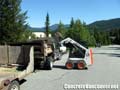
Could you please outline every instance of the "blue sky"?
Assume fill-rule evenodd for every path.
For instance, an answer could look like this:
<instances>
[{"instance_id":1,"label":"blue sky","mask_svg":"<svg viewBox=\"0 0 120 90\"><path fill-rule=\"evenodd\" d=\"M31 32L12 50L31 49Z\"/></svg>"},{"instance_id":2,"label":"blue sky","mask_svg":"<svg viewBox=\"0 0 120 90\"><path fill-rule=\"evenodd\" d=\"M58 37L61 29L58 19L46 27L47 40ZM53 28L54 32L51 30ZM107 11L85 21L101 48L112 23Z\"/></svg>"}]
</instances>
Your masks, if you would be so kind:
<instances>
[{"instance_id":1,"label":"blue sky","mask_svg":"<svg viewBox=\"0 0 120 90\"><path fill-rule=\"evenodd\" d=\"M22 6L21 6L23 11L28 11L27 15L29 18L27 20L30 26L35 27L43 27L45 24L45 18L48 11L50 18L50 25L52 25L58 23L59 23L60 19L64 24L69 24L72 16L75 19L81 19L79 20L84 21L88 24L95 21L101 20L105 20L113 18L120 18L120 0L22 0Z\"/></svg>"}]
</instances>

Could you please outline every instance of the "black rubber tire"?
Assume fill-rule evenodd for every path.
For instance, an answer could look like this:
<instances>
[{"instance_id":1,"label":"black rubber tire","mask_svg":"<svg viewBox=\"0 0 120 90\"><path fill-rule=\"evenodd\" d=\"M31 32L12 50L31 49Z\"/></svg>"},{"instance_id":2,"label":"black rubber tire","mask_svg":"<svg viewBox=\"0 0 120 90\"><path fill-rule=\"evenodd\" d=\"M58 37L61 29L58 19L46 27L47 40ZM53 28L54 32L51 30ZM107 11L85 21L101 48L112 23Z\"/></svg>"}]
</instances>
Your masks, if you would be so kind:
<instances>
[{"instance_id":1,"label":"black rubber tire","mask_svg":"<svg viewBox=\"0 0 120 90\"><path fill-rule=\"evenodd\" d=\"M45 68L48 70L52 70L53 68L53 61L52 57L48 57L45 64Z\"/></svg>"},{"instance_id":2,"label":"black rubber tire","mask_svg":"<svg viewBox=\"0 0 120 90\"><path fill-rule=\"evenodd\" d=\"M18 81L13 81L9 84L8 89L9 90L20 90L20 86Z\"/></svg>"}]
</instances>

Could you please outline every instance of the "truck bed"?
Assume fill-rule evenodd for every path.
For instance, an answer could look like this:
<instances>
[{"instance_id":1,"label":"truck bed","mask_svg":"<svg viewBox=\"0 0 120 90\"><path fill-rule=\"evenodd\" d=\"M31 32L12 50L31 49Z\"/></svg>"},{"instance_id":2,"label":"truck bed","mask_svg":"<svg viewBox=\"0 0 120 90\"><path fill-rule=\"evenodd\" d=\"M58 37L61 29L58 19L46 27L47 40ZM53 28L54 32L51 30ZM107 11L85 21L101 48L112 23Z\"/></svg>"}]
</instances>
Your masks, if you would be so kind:
<instances>
[{"instance_id":1,"label":"truck bed","mask_svg":"<svg viewBox=\"0 0 120 90\"><path fill-rule=\"evenodd\" d=\"M11 52L9 52L9 58L8 60L8 56L6 60L4 57L7 57L4 54L3 55L2 57L1 55L2 58L0 58L0 62L1 60L0 65L0 90L7 90L9 89L5 89L12 83L12 81L17 80L18 82L22 80L25 77L32 72L33 72L34 68L34 48L32 46L16 47L9 47L11 46L8 47L9 49L8 51L10 51L11 48L12 49ZM1 52L5 50L3 49L7 47L4 46L1 46L2 50L1 49L0 52L2 53L4 52ZM5 86L4 84L6 81L9 85ZM19 48L20 52L21 53L17 53ZM5 54L7 55L8 52L6 51ZM16 57L15 53L16 53L18 57ZM23 52L23 51L27 51L28 52ZM13 51L15 52L12 52Z\"/></svg>"},{"instance_id":2,"label":"truck bed","mask_svg":"<svg viewBox=\"0 0 120 90\"><path fill-rule=\"evenodd\" d=\"M22 71L18 71L16 68L18 67L8 68L4 67L0 67L0 79L4 79L11 78L12 79L17 77Z\"/></svg>"}]
</instances>

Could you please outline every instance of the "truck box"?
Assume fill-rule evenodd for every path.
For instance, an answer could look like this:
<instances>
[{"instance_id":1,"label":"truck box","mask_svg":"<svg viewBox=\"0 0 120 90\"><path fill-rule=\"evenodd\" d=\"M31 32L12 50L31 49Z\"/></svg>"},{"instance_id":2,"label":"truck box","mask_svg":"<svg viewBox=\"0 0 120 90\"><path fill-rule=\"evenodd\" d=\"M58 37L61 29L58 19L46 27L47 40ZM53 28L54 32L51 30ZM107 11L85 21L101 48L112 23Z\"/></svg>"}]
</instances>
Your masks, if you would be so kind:
<instances>
[{"instance_id":1,"label":"truck box","mask_svg":"<svg viewBox=\"0 0 120 90\"><path fill-rule=\"evenodd\" d=\"M26 45L28 46L8 46L4 45L6 46L0 46L0 56L1 54L0 61L0 90L20 90L19 82L32 72L33 72L34 68L34 47L33 47Z\"/></svg>"}]
</instances>

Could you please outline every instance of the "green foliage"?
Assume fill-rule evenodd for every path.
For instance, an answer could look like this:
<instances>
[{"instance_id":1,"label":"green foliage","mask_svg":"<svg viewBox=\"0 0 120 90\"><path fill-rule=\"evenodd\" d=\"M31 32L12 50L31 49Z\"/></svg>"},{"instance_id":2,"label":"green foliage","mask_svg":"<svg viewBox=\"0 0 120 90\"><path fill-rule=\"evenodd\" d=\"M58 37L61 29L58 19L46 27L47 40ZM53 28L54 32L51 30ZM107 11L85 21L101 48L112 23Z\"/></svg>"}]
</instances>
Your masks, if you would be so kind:
<instances>
[{"instance_id":1,"label":"green foliage","mask_svg":"<svg viewBox=\"0 0 120 90\"><path fill-rule=\"evenodd\" d=\"M119 44L120 44L120 28L118 29L114 29L110 31L110 37L113 37L111 39L112 43Z\"/></svg>"},{"instance_id":2,"label":"green foliage","mask_svg":"<svg viewBox=\"0 0 120 90\"><path fill-rule=\"evenodd\" d=\"M21 1L22 0L0 0L0 43L16 42L21 41L22 41L22 37L24 33L27 29L27 24L25 20L27 19L27 15L26 17L27 12L22 12L20 7Z\"/></svg>"},{"instance_id":3,"label":"green foliage","mask_svg":"<svg viewBox=\"0 0 120 90\"><path fill-rule=\"evenodd\" d=\"M60 21L58 25L58 27L57 32L61 33L62 37L60 38L64 38L66 32L66 28L65 28L63 23Z\"/></svg>"},{"instance_id":4,"label":"green foliage","mask_svg":"<svg viewBox=\"0 0 120 90\"><path fill-rule=\"evenodd\" d=\"M94 46L96 42L95 39L93 35L91 36L89 31L85 23L81 23L81 21L79 19L75 21L73 19L72 17L69 30L66 32L65 37L69 37L75 40L80 43L84 41L90 46ZM74 22L74 23L73 24L73 22Z\"/></svg>"},{"instance_id":5,"label":"green foliage","mask_svg":"<svg viewBox=\"0 0 120 90\"><path fill-rule=\"evenodd\" d=\"M98 43L101 43L103 45L107 45L111 43L110 37L109 33L105 31L101 31L97 26L92 27L92 30L90 30L88 26L87 26L85 22L82 23L79 19L75 20L72 18L71 19L69 28L66 28L65 30L65 27L64 24L62 24L61 20L60 23L59 23L57 31L61 33L63 38L65 38L69 37L75 40L80 43L82 42L86 42L87 45L91 46L95 46L97 42ZM119 39L119 35L117 35L118 37ZM66 29L69 29L67 31Z\"/></svg>"},{"instance_id":6,"label":"green foliage","mask_svg":"<svg viewBox=\"0 0 120 90\"><path fill-rule=\"evenodd\" d=\"M97 27L94 27L93 32L94 38L95 36L96 43L101 43L103 45L107 45L111 43L110 40L109 33L104 31L99 31Z\"/></svg>"},{"instance_id":7,"label":"green foliage","mask_svg":"<svg viewBox=\"0 0 120 90\"><path fill-rule=\"evenodd\" d=\"M74 24L74 21L73 16L70 22L70 28L73 28Z\"/></svg>"},{"instance_id":8,"label":"green foliage","mask_svg":"<svg viewBox=\"0 0 120 90\"><path fill-rule=\"evenodd\" d=\"M120 29L120 18L115 18L117 19L113 19L107 20L97 21L93 23L88 25L88 26L91 32L92 30L92 32L95 31L96 35L94 35L96 39L97 42L99 42L104 45L111 44L111 43L120 44L120 31L119 33ZM97 31L94 30L97 29Z\"/></svg>"}]
</instances>

